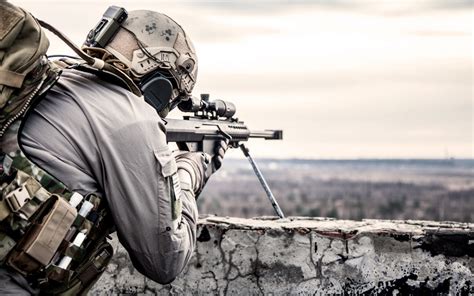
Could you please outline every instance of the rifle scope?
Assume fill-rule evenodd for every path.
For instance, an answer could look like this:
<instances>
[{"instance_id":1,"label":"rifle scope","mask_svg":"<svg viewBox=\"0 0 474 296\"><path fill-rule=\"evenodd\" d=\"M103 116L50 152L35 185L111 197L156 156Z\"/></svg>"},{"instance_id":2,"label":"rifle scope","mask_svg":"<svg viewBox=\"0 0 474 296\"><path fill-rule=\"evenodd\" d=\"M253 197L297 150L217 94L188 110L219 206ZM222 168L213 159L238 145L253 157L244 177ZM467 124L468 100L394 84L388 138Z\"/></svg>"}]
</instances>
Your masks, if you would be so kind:
<instances>
[{"instance_id":1,"label":"rifle scope","mask_svg":"<svg viewBox=\"0 0 474 296\"><path fill-rule=\"evenodd\" d=\"M233 103L222 100L209 101L209 95L205 94L201 94L201 99L193 96L186 100L179 103L178 108L183 112L192 112L196 113L200 111L205 113L209 113L214 114L219 117L230 118L236 113L236 108Z\"/></svg>"}]
</instances>

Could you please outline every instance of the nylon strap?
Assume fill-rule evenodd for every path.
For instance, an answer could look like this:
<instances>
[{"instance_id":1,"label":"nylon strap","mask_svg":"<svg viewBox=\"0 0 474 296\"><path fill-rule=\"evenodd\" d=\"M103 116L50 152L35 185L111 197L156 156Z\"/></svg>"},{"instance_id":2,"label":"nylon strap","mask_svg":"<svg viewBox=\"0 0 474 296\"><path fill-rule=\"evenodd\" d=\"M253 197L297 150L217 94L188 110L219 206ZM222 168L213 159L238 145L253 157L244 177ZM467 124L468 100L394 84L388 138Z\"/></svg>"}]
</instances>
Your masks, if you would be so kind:
<instances>
[{"instance_id":1,"label":"nylon strap","mask_svg":"<svg viewBox=\"0 0 474 296\"><path fill-rule=\"evenodd\" d=\"M23 84L23 82L26 76L25 74L21 74L14 72L6 70L0 70L0 84L15 88L21 88Z\"/></svg>"}]
</instances>

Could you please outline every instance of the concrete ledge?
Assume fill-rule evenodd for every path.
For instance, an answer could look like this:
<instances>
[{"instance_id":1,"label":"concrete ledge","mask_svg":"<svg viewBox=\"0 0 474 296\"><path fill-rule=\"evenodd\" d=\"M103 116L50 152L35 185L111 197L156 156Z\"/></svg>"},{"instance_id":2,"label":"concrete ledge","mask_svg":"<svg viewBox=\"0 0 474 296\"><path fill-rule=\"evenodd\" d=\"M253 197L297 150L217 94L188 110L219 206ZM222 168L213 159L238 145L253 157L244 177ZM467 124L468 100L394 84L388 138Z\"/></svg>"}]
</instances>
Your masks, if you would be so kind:
<instances>
[{"instance_id":1,"label":"concrete ledge","mask_svg":"<svg viewBox=\"0 0 474 296\"><path fill-rule=\"evenodd\" d=\"M198 242L196 252L186 270L170 285L159 285L141 275L133 268L123 247L117 244L117 252L107 270L90 294L116 293L151 294L214 294L225 295L310 294L323 295L331 293L356 295L364 293L371 294L388 294L433 293L467 295L474 294L474 224L470 223L420 221L390 221L374 220L352 221L321 218L295 217L282 220L267 218L249 219L214 217L206 217L199 221Z\"/></svg>"}]
</instances>

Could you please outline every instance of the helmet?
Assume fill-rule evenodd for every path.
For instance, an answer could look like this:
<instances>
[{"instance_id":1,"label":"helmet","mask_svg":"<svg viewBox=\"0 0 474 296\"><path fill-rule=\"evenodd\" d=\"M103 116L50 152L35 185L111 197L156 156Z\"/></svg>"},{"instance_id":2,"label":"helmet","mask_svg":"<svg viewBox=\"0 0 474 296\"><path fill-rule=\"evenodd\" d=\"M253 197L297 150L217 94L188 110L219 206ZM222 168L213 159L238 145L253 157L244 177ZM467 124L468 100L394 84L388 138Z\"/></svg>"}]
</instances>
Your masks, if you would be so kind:
<instances>
[{"instance_id":1,"label":"helmet","mask_svg":"<svg viewBox=\"0 0 474 296\"><path fill-rule=\"evenodd\" d=\"M89 46L101 47L111 54L125 66L129 75L138 84L147 102L160 112L163 108L176 106L180 99L189 97L195 84L197 75L197 58L193 44L180 25L168 16L157 12L146 10L138 10L127 12L122 8L111 6L105 13L100 23L90 32L85 44ZM116 28L110 28L109 24L116 23ZM103 30L111 30L111 34L105 34ZM93 38L99 35L102 38Z\"/></svg>"}]
</instances>

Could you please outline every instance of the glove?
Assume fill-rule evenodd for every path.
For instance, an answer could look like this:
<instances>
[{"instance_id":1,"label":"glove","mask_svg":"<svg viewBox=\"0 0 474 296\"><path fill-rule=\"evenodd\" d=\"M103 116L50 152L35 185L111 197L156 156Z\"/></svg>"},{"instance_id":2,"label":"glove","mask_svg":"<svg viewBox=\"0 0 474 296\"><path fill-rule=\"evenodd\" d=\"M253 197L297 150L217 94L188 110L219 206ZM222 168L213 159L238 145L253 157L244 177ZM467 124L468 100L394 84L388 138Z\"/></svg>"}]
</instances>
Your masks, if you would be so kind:
<instances>
[{"instance_id":1,"label":"glove","mask_svg":"<svg viewBox=\"0 0 474 296\"><path fill-rule=\"evenodd\" d=\"M208 154L200 152L182 152L182 151L175 154L178 171L183 170L187 172L190 178L190 188L194 191L196 196L201 192L208 177L206 177L206 173L208 170L208 166L211 160L210 156ZM179 178L183 183L183 178Z\"/></svg>"},{"instance_id":2,"label":"glove","mask_svg":"<svg viewBox=\"0 0 474 296\"><path fill-rule=\"evenodd\" d=\"M225 154L228 149L228 145L229 141L228 139L224 139L224 140L219 141L215 147L215 154L213 158L212 159L212 173L213 173L219 169L222 165L223 159Z\"/></svg>"},{"instance_id":3,"label":"glove","mask_svg":"<svg viewBox=\"0 0 474 296\"><path fill-rule=\"evenodd\" d=\"M199 195L210 176L222 166L223 159L228 147L228 139L218 141L214 149L214 156L211 158L208 154L201 152L191 152L179 151L174 153L178 169L185 170L191 177L190 185L197 197Z\"/></svg>"}]
</instances>

